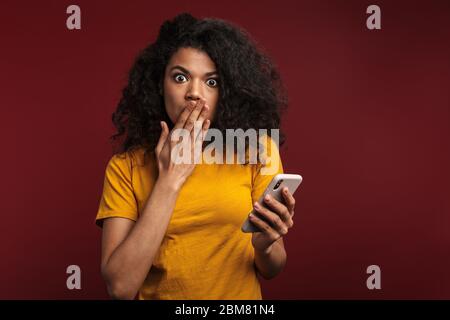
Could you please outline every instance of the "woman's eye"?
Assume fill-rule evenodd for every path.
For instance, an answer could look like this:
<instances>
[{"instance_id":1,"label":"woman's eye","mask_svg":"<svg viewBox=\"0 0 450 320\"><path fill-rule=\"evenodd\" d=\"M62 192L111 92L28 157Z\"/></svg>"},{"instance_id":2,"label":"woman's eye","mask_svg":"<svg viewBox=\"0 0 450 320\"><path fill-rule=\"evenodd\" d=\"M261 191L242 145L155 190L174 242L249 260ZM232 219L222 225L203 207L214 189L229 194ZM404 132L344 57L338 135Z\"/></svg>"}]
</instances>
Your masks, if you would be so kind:
<instances>
[{"instance_id":1,"label":"woman's eye","mask_svg":"<svg viewBox=\"0 0 450 320\"><path fill-rule=\"evenodd\" d=\"M185 82L183 81L187 79L186 78L185 76L181 74L176 74L178 75L175 75L174 79L176 80L174 81L181 82Z\"/></svg>"},{"instance_id":2,"label":"woman's eye","mask_svg":"<svg viewBox=\"0 0 450 320\"><path fill-rule=\"evenodd\" d=\"M214 87L216 87L218 85L218 81L215 79L208 79L207 82L208 85Z\"/></svg>"}]
</instances>

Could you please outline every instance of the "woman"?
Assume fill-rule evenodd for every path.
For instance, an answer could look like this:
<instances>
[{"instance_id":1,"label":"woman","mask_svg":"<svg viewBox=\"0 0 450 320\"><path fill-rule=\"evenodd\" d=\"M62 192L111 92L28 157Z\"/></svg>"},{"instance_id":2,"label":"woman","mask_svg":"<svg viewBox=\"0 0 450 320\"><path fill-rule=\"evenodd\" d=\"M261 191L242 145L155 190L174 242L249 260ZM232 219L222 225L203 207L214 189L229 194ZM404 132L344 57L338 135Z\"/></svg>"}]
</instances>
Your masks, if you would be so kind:
<instances>
[{"instance_id":1,"label":"woman","mask_svg":"<svg viewBox=\"0 0 450 320\"><path fill-rule=\"evenodd\" d=\"M261 170L264 166L277 165L277 174L283 171L278 149L269 147L272 159L269 164L259 160L257 164L177 163L171 160L172 151L183 142L172 138L174 130L183 128L191 134L190 148L199 142L204 152L207 145L206 134L211 127L223 132L227 129L279 129L280 109L286 105L277 71L267 57L259 50L244 31L226 22L216 19L197 19L188 14L182 14L162 24L156 42L148 46L138 57L130 72L129 81L113 117L117 132L112 139L123 138L121 149L109 162L106 169L103 192L96 220L97 224L103 228L101 268L110 296L120 299L154 299L262 299L257 273L268 280L279 273L285 265L286 255L282 238L293 225L294 199L289 192L284 193L285 205L273 199L266 200L267 208L255 208L267 221L250 216L251 221L262 231L249 234L241 232L240 227L274 175L262 175ZM202 130L194 131L194 123Z\"/></svg>"}]
</instances>

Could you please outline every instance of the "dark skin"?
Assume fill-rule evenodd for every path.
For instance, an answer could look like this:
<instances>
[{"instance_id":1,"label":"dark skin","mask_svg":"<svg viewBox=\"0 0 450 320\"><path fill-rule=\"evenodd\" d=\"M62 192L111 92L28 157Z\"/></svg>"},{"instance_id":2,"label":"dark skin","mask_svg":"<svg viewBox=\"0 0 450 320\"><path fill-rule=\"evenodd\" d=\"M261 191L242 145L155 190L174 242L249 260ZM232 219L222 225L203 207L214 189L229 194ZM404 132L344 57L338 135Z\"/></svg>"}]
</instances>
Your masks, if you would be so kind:
<instances>
[{"instance_id":1,"label":"dark skin","mask_svg":"<svg viewBox=\"0 0 450 320\"><path fill-rule=\"evenodd\" d=\"M214 63L205 52L192 48L180 48L171 58L167 67L164 79L164 96L167 113L173 122L177 123L177 115L182 115L181 106L188 100L203 103L208 110L205 118L212 119L216 109L219 95L219 89L217 83L219 79L216 72L216 67ZM293 224L295 200L287 189L287 193L283 192L285 204L282 203L271 197L265 201L267 208L255 208L268 222L255 217L249 217L251 222L258 226L262 232L256 232L252 234L252 244L255 250L255 264L260 274L267 279L274 277L282 270L286 261L286 253L282 237L286 235ZM168 134L168 128L163 128L163 134ZM201 111L194 108L194 113Z\"/></svg>"},{"instance_id":2,"label":"dark skin","mask_svg":"<svg viewBox=\"0 0 450 320\"><path fill-rule=\"evenodd\" d=\"M252 244L255 250L255 263L260 274L266 279L270 279L276 276L283 268L286 262L286 252L284 247L283 238L293 226L293 220L295 204L295 200L287 188L284 188L282 193L286 204L281 203L268 194L264 199L265 207L260 206L256 201L254 205L255 210L267 221L265 221L253 215L249 216L250 221L256 225L262 231L252 233Z\"/></svg>"},{"instance_id":3,"label":"dark skin","mask_svg":"<svg viewBox=\"0 0 450 320\"><path fill-rule=\"evenodd\" d=\"M103 224L101 269L110 295L118 299L133 299L147 276L165 233L179 193L185 181L193 171L195 164L177 164L170 160L171 151L179 144L172 139L167 123L161 122L162 132L155 151L159 174L154 187L137 221L116 217L105 219ZM193 151L196 142L202 143L217 105L218 89L214 80L217 75L210 73L215 70L214 64L208 56L202 52L187 49L176 52L166 70L163 89L167 112L176 129L183 128L189 131L193 135L196 120L202 129L192 140L191 151ZM286 254L282 238L293 225L292 219L295 202L290 193L285 195L286 205L272 199L267 202L268 209L256 209L272 223L269 224L257 218L249 218L263 231L252 234L252 242L255 252L255 264L259 273L266 279L272 278L282 270L286 260ZM188 73L178 68L172 69L176 65L182 66Z\"/></svg>"}]
</instances>

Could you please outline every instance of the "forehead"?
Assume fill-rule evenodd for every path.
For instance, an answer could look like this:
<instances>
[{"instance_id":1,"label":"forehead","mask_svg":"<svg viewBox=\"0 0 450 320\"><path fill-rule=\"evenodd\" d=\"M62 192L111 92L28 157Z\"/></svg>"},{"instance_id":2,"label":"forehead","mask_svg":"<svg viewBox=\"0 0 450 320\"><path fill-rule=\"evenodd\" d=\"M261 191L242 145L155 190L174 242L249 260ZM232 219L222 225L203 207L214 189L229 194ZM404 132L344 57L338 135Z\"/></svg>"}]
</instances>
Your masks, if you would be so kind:
<instances>
[{"instance_id":1,"label":"forehead","mask_svg":"<svg viewBox=\"0 0 450 320\"><path fill-rule=\"evenodd\" d=\"M173 67L171 66L179 65L187 69L191 72L195 72L204 73L216 70L215 69L215 64L210 58L206 52L193 48L180 48L174 53L169 62L168 66Z\"/></svg>"}]
</instances>

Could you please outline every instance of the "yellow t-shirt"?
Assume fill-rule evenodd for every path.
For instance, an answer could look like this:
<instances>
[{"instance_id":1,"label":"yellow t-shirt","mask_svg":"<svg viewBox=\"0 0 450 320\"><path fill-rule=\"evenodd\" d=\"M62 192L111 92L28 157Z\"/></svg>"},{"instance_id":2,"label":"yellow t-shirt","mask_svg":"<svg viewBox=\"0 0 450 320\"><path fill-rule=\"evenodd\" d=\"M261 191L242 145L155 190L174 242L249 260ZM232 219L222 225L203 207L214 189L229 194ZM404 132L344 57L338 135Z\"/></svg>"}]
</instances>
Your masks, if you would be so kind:
<instances>
[{"instance_id":1,"label":"yellow t-shirt","mask_svg":"<svg viewBox=\"0 0 450 320\"><path fill-rule=\"evenodd\" d=\"M272 160L266 164L197 164L180 191L172 216L159 250L147 277L139 291L138 299L262 299L260 286L254 264L254 250L251 243L251 234L242 232L241 227L252 208L252 204L259 199L274 175L284 172L277 147L273 148L267 138L268 155ZM132 152L113 156L107 165L102 195L96 219L97 224L101 227L101 220L110 217L124 217L136 221L150 194L157 178L158 171L154 156L143 167L144 149L139 149ZM263 168L272 172L260 172Z\"/></svg>"}]
</instances>

